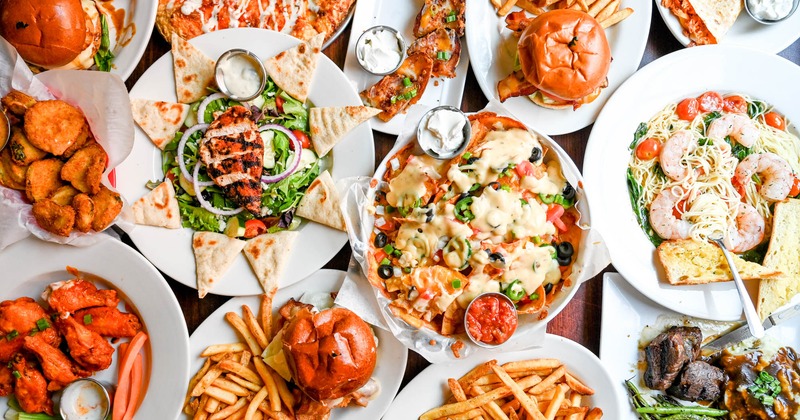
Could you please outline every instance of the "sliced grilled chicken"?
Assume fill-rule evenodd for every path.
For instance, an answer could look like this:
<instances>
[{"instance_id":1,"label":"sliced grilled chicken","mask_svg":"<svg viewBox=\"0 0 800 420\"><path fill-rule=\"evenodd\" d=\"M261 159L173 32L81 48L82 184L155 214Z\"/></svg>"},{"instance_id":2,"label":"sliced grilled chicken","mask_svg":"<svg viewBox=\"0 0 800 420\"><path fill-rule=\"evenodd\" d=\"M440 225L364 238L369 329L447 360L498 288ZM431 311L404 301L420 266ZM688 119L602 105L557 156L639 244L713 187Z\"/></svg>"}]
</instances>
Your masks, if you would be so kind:
<instances>
[{"instance_id":1,"label":"sliced grilled chicken","mask_svg":"<svg viewBox=\"0 0 800 420\"><path fill-rule=\"evenodd\" d=\"M262 189L260 180L263 172L263 163L264 145L255 124L251 119L251 113L246 108L239 106L234 106L225 111L211 123L205 134L200 147L200 159L206 165L208 174L218 186L222 188L226 196L255 215L260 215Z\"/></svg>"},{"instance_id":2,"label":"sliced grilled chicken","mask_svg":"<svg viewBox=\"0 0 800 420\"><path fill-rule=\"evenodd\" d=\"M432 76L452 78L456 76L455 70L459 62L461 49L460 40L455 31L451 29L440 28L422 38L417 39L408 50L409 55L419 52L427 54L433 61Z\"/></svg>"}]
</instances>

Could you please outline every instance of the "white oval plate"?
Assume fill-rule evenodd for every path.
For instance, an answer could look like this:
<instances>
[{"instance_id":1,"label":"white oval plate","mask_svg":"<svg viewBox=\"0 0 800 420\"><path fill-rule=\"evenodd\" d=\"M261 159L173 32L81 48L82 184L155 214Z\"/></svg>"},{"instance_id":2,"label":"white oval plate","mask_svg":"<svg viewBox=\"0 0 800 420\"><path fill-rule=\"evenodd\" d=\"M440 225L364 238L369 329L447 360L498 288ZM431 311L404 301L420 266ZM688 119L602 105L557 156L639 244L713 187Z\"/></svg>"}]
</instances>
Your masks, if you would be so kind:
<instances>
[{"instance_id":1,"label":"white oval plate","mask_svg":"<svg viewBox=\"0 0 800 420\"><path fill-rule=\"evenodd\" d=\"M404 374L408 355L407 349L389 332L376 327L372 327L379 341L376 367L372 376L380 382L381 391L377 398L369 403L367 407L349 407L333 409L331 420L379 419L387 409L398 390ZM208 346L214 344L239 342L241 339L224 317L227 312L241 313L242 305L247 305L257 314L261 299L257 296L232 298L209 316L192 334L190 348L192 372L197 372L205 361L198 355ZM324 269L316 272L303 281L290 287L279 290L273 299L275 311L291 298L299 299L302 294L308 292L319 292L338 291L346 275L343 271Z\"/></svg>"},{"instance_id":2,"label":"white oval plate","mask_svg":"<svg viewBox=\"0 0 800 420\"><path fill-rule=\"evenodd\" d=\"M115 28L109 24L111 38L115 37L114 33L118 30L123 31L122 38L130 37L130 40L121 45L112 44L115 56L110 73L119 75L123 81L127 80L138 64L147 46L154 27L157 9L157 1L115 0L111 4L115 9L125 9L124 28Z\"/></svg>"},{"instance_id":3,"label":"white oval plate","mask_svg":"<svg viewBox=\"0 0 800 420\"><path fill-rule=\"evenodd\" d=\"M634 8L634 13L624 21L606 30L606 34L611 50L613 59L608 75L609 86L603 90L599 97L589 104L581 106L578 110L567 109L555 110L539 107L526 97L509 98L502 105L527 125L549 135L556 135L574 132L593 123L607 100L623 81L637 70L643 56L650 28L652 5L649 1L622 0L620 8L630 7ZM471 58L471 64L477 80L485 96L499 100L497 93L497 83L512 72L516 48L516 40L505 26L505 17L499 17L489 0L471 0L467 9L466 33L469 50L475 52ZM514 11L521 10L515 6Z\"/></svg>"},{"instance_id":4,"label":"white oval plate","mask_svg":"<svg viewBox=\"0 0 800 420\"><path fill-rule=\"evenodd\" d=\"M129 234L141 252L157 267L170 277L192 288L197 288L193 253L191 246L192 228L168 229L146 226L136 226ZM346 233L315 223L305 223L299 228L302 233L295 242L293 251L282 277L280 287L292 284L314 272L330 260L347 241ZM193 39L189 42L214 59L230 48L249 48L263 60L296 45L300 41L285 34L260 29L242 28L212 32ZM145 182L163 179L161 152L137 125L133 150L127 159L116 168L118 190L130 204L148 192ZM372 174L374 167L374 145L370 125L366 122L349 133L334 147L326 159L334 161L330 172L335 181L346 177ZM340 69L327 56L321 55L308 99L317 106L361 105L359 97ZM167 53L153 64L142 76L130 92L131 98L176 101L172 55ZM263 290L242 253L211 292L220 295L237 296L258 294Z\"/></svg>"},{"instance_id":5,"label":"white oval plate","mask_svg":"<svg viewBox=\"0 0 800 420\"><path fill-rule=\"evenodd\" d=\"M501 364L508 362L536 358L556 358L562 361L570 373L594 390L595 394L584 399L582 404L602 408L604 419L621 419L626 402L622 386L616 382L594 354L579 344L560 336L547 334L541 348L512 352L498 352L491 356L461 360L451 363L430 365L412 380L395 399L383 420L401 420L417 418L426 411L444 404L450 394L447 384L447 378L459 378L481 363L495 358Z\"/></svg>"},{"instance_id":6,"label":"white oval plate","mask_svg":"<svg viewBox=\"0 0 800 420\"><path fill-rule=\"evenodd\" d=\"M189 377L189 339L183 315L175 296L160 273L139 254L131 248L117 240L111 238L88 247L73 247L41 241L31 236L5 249L0 255L0 265L3 269L3 287L0 293L0 300L12 300L25 295L41 301L40 296L49 283L74 278L65 271L66 266L74 267L82 272L105 279L109 284L96 283L99 288L113 288L119 292L122 307L127 303L140 318L148 337L144 347L144 383L147 390L135 417L143 419L174 418L180 413ZM118 357L115 351L110 369L96 373L93 377L107 384L117 384ZM0 402L0 412L5 411L6 399L2 398Z\"/></svg>"},{"instance_id":7,"label":"white oval plate","mask_svg":"<svg viewBox=\"0 0 800 420\"><path fill-rule=\"evenodd\" d=\"M787 82L800 79L800 67L778 56L744 48L716 45L692 47L667 55L649 64L626 81L609 100L595 124L589 139L584 160L584 176L595 223L606 241L615 268L636 288L647 297L679 313L695 317L725 321L740 319L742 310L735 284L728 282L689 286L673 286L667 283L661 264L656 261L655 249L639 226L632 210L626 180L626 172L630 155L629 145L639 124L646 121L670 103L711 90L722 93L739 92L767 102L786 115L789 121L800 120L800 109L796 105L797 94L791 89L787 89ZM768 77L753 77L764 72L768 68Z\"/></svg>"},{"instance_id":8,"label":"white oval plate","mask_svg":"<svg viewBox=\"0 0 800 420\"><path fill-rule=\"evenodd\" d=\"M734 24L719 43L723 45L747 47L774 54L782 51L800 37L800 12L797 12L785 21L771 25L762 25L751 18L743 8ZM687 46L692 41L683 34L683 29L678 19L666 7L662 6L660 0L654 0L663 20L670 31L682 45Z\"/></svg>"}]
</instances>

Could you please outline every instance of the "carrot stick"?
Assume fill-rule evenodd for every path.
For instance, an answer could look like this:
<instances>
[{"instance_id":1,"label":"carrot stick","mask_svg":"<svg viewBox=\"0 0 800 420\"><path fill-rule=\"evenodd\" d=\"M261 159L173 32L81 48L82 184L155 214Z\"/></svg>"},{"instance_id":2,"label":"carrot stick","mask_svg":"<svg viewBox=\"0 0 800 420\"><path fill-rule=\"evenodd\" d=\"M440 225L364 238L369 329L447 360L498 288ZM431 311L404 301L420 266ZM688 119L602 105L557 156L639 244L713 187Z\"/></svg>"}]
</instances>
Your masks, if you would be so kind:
<instances>
[{"instance_id":1,"label":"carrot stick","mask_svg":"<svg viewBox=\"0 0 800 420\"><path fill-rule=\"evenodd\" d=\"M113 407L112 416L113 420L120 420L124 415L127 404L128 389L129 379L123 375L122 368L122 361L127 353L129 343L121 343L118 349L118 379L117 388L113 398Z\"/></svg>"},{"instance_id":2,"label":"carrot stick","mask_svg":"<svg viewBox=\"0 0 800 420\"><path fill-rule=\"evenodd\" d=\"M120 362L119 378L118 380L117 393L115 396L112 420L122 420L127 410L128 404L127 398L128 398L130 391L131 370L135 360L136 356L139 352L147 338L146 334L140 331L133 338L128 345L128 350L124 353Z\"/></svg>"},{"instance_id":3,"label":"carrot stick","mask_svg":"<svg viewBox=\"0 0 800 420\"><path fill-rule=\"evenodd\" d=\"M123 420L132 420L132 419L138 407L140 390L142 382L142 357L141 353L137 353L135 358L132 370L130 373L131 380L130 389L130 395Z\"/></svg>"}]
</instances>

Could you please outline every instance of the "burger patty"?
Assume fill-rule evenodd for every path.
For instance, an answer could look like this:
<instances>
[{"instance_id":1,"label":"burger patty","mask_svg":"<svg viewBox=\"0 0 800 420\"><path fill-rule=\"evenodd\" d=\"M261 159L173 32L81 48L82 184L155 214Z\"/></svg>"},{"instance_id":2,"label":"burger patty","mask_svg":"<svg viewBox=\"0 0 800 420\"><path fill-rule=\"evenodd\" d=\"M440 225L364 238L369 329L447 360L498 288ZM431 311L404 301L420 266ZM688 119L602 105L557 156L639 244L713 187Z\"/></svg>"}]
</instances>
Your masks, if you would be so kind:
<instances>
[{"instance_id":1,"label":"burger patty","mask_svg":"<svg viewBox=\"0 0 800 420\"><path fill-rule=\"evenodd\" d=\"M264 145L249 111L242 106L234 106L225 111L212 122L205 134L200 146L200 158L207 168L207 173L222 190L226 196L255 215L260 215L262 190L261 183L263 164Z\"/></svg>"}]
</instances>

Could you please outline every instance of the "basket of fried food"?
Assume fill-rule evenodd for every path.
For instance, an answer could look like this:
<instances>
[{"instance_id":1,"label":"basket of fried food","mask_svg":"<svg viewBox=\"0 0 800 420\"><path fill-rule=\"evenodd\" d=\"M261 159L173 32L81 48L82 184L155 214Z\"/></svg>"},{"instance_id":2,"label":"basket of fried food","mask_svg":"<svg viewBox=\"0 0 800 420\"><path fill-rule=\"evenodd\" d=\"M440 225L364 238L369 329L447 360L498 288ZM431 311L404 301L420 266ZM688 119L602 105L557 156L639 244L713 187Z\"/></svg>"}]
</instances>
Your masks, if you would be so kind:
<instances>
[{"instance_id":1,"label":"basket of fried food","mask_svg":"<svg viewBox=\"0 0 800 420\"><path fill-rule=\"evenodd\" d=\"M596 420L602 418L603 413L600 408L586 405L586 397L594 394L594 390L573 376L559 359L531 359L511 362L500 365L495 359L477 366L459 379L449 378L447 384L452 395L445 404L427 411L420 416L419 420L450 419L469 419L482 417L488 419L521 419L550 420L557 419L580 420Z\"/></svg>"}]
</instances>

